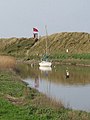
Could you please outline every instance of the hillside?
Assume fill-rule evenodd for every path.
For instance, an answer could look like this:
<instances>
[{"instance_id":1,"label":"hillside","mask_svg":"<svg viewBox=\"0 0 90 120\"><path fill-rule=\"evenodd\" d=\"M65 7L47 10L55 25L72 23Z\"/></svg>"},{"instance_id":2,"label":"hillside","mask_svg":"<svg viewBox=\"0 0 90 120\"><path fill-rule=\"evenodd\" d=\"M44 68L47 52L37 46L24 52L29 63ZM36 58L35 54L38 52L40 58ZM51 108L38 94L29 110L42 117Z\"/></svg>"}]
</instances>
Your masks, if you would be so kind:
<instances>
[{"instance_id":1,"label":"hillside","mask_svg":"<svg viewBox=\"0 0 90 120\"><path fill-rule=\"evenodd\" d=\"M24 57L25 57L28 50L30 50L30 48L34 45L36 41L34 39L30 38L11 38L7 39L0 39L0 54L11 55L17 57L21 57L19 58Z\"/></svg>"},{"instance_id":2,"label":"hillside","mask_svg":"<svg viewBox=\"0 0 90 120\"><path fill-rule=\"evenodd\" d=\"M48 41L49 53L54 54L54 53L58 53L59 51L59 53L66 52L66 49L69 49L69 52L72 53L90 53L90 34L86 33L75 33L77 32L72 33L68 33L64 32L66 33L60 33L54 34L48 37ZM35 44L32 48L31 50L30 48L30 52L32 52L40 54L40 51L45 52L45 40L46 38L44 37L40 39L37 44Z\"/></svg>"},{"instance_id":3,"label":"hillside","mask_svg":"<svg viewBox=\"0 0 90 120\"><path fill-rule=\"evenodd\" d=\"M48 53L52 56L63 54L66 54L66 49L68 49L68 54L80 54L78 55L82 54L86 55L86 53L89 57L90 60L90 34L86 33L72 32L62 32L64 33L59 33L53 34L49 36L48 37L48 42L47 40L48 46ZM46 37L44 36L42 37L37 41L36 41L32 38L14 38L4 39L0 39L0 54L6 54L11 55L22 58L26 58L27 57L29 59L33 58L38 57L40 58L45 52Z\"/></svg>"}]
</instances>

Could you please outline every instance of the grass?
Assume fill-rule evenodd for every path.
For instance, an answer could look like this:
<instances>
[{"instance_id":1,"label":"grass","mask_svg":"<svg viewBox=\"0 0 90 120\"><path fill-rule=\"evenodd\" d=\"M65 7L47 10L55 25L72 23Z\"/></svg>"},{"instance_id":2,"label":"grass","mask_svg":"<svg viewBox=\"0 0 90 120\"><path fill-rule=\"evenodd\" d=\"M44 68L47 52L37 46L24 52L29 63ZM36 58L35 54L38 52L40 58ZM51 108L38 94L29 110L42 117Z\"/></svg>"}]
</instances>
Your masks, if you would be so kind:
<instances>
[{"instance_id":1,"label":"grass","mask_svg":"<svg viewBox=\"0 0 90 120\"><path fill-rule=\"evenodd\" d=\"M52 55L51 54L50 59L57 59L55 60L59 59L63 60L64 59L79 59L82 60L80 59L86 60L90 60L90 53L83 54L85 53L81 54L75 54L63 53L59 54L61 53L57 53Z\"/></svg>"},{"instance_id":2,"label":"grass","mask_svg":"<svg viewBox=\"0 0 90 120\"><path fill-rule=\"evenodd\" d=\"M49 57L49 59L54 60L59 60L62 59L60 60L67 59L69 58L68 54L64 53L61 54L57 53L59 54L54 54Z\"/></svg>"},{"instance_id":3,"label":"grass","mask_svg":"<svg viewBox=\"0 0 90 120\"><path fill-rule=\"evenodd\" d=\"M72 54L72 58L77 59L79 59L90 60L90 53L85 53L87 54Z\"/></svg>"},{"instance_id":4,"label":"grass","mask_svg":"<svg viewBox=\"0 0 90 120\"><path fill-rule=\"evenodd\" d=\"M32 38L9 38L7 39L0 39L0 53L4 55L10 55L15 57L22 58L26 56L27 56L27 51L35 44L35 40Z\"/></svg>"}]
</instances>

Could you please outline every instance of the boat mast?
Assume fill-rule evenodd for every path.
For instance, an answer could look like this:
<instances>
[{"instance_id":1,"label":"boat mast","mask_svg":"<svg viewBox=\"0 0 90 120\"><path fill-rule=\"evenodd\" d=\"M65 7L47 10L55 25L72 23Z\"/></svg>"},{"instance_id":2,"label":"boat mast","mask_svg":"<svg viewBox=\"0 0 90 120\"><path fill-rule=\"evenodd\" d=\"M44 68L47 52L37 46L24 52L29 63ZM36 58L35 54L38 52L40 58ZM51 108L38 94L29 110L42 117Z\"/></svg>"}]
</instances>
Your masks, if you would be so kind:
<instances>
[{"instance_id":1,"label":"boat mast","mask_svg":"<svg viewBox=\"0 0 90 120\"><path fill-rule=\"evenodd\" d=\"M48 36L47 30L47 26L45 24L46 36L46 57L48 53L47 50L48 52L47 48L47 44Z\"/></svg>"}]
</instances>

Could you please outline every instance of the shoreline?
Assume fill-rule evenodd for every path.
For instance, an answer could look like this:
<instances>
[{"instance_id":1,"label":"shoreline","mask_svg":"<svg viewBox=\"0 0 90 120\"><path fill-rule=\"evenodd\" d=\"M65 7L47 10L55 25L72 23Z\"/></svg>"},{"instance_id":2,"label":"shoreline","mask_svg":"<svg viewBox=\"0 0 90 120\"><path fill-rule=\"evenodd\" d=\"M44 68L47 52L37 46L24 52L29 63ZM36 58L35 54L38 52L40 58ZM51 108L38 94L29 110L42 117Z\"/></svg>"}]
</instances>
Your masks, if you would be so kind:
<instances>
[{"instance_id":1,"label":"shoreline","mask_svg":"<svg viewBox=\"0 0 90 120\"><path fill-rule=\"evenodd\" d=\"M0 111L4 110L1 112L1 116L2 118L6 116L6 119L18 119L20 118L24 120L28 119L35 120L41 119L48 120L52 120L56 119L58 120L62 119L69 120L73 118L73 120L79 119L84 120L84 118L88 120L90 119L90 112L87 112L78 110L74 110L66 108L63 107L65 106L58 106L60 105L59 103L55 103L55 101L49 101L51 100L44 95L40 93L36 90L30 87L27 87L27 84L23 82L21 78L13 71L9 71L10 70L6 71L0 71L0 85L2 86L0 91L0 95L2 92L2 95L0 97L0 103L1 107ZM2 82L3 80L3 84ZM3 85L4 83L4 87ZM12 110L13 108L13 112ZM14 117L13 115L14 113ZM8 112L5 112L6 111ZM9 113L11 114L8 114Z\"/></svg>"},{"instance_id":2,"label":"shoreline","mask_svg":"<svg viewBox=\"0 0 90 120\"><path fill-rule=\"evenodd\" d=\"M54 64L52 66L56 64L67 65L80 66L86 67L90 67L90 61L88 60L80 60L78 59L79 60L75 59L71 60L73 59L69 59L67 60L52 60L52 64ZM37 60L26 60L20 59L18 60L17 61L17 62L21 62L29 64L37 64L41 61Z\"/></svg>"}]
</instances>

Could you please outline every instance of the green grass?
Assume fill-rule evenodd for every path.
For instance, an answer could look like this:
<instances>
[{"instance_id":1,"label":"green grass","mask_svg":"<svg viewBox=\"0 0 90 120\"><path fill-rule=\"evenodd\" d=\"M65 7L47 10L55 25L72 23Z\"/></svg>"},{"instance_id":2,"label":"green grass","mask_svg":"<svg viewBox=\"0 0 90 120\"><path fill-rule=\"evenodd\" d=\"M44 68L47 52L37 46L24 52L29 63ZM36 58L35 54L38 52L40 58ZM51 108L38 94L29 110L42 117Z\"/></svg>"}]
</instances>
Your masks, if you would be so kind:
<instances>
[{"instance_id":1,"label":"green grass","mask_svg":"<svg viewBox=\"0 0 90 120\"><path fill-rule=\"evenodd\" d=\"M90 53L83 54L85 53L81 54L71 54L67 53L69 54L65 53L60 53L62 54L58 53L56 54L54 54L50 56L50 59L57 59L55 60L60 59L80 59L81 61L81 59L85 60L89 60L90 58Z\"/></svg>"},{"instance_id":2,"label":"green grass","mask_svg":"<svg viewBox=\"0 0 90 120\"><path fill-rule=\"evenodd\" d=\"M66 110L62 108L58 110L52 109L48 107L49 108L41 107L43 108L39 107L36 107L32 105L23 106L23 107L16 106L5 100L1 98L0 99L0 120L13 120L11 119L16 120L88 120L90 119L90 115L89 113L77 111L77 112L69 110L66 109Z\"/></svg>"},{"instance_id":3,"label":"green grass","mask_svg":"<svg viewBox=\"0 0 90 120\"><path fill-rule=\"evenodd\" d=\"M53 120L61 116L58 114L59 110L58 112L54 112L56 111L50 108L40 108L30 105L21 107L17 106L16 106L5 100L1 98L0 99L0 120L13 120L11 119L16 120ZM62 111L61 109L60 113Z\"/></svg>"},{"instance_id":4,"label":"green grass","mask_svg":"<svg viewBox=\"0 0 90 120\"><path fill-rule=\"evenodd\" d=\"M0 92L4 94L8 94L12 96L18 97L22 96L23 92L23 88L25 87L22 83L16 80L13 79L15 79L14 76L10 75L11 74L7 72L6 74L5 74L1 72L0 75Z\"/></svg>"},{"instance_id":5,"label":"green grass","mask_svg":"<svg viewBox=\"0 0 90 120\"><path fill-rule=\"evenodd\" d=\"M58 53L59 54L50 55L49 59L54 60L59 60L62 59L60 60L67 59L69 58L69 55L65 53L60 54Z\"/></svg>"},{"instance_id":6,"label":"green grass","mask_svg":"<svg viewBox=\"0 0 90 120\"><path fill-rule=\"evenodd\" d=\"M87 54L73 54L71 57L75 59L83 59L90 60L90 53L85 53Z\"/></svg>"}]
</instances>

